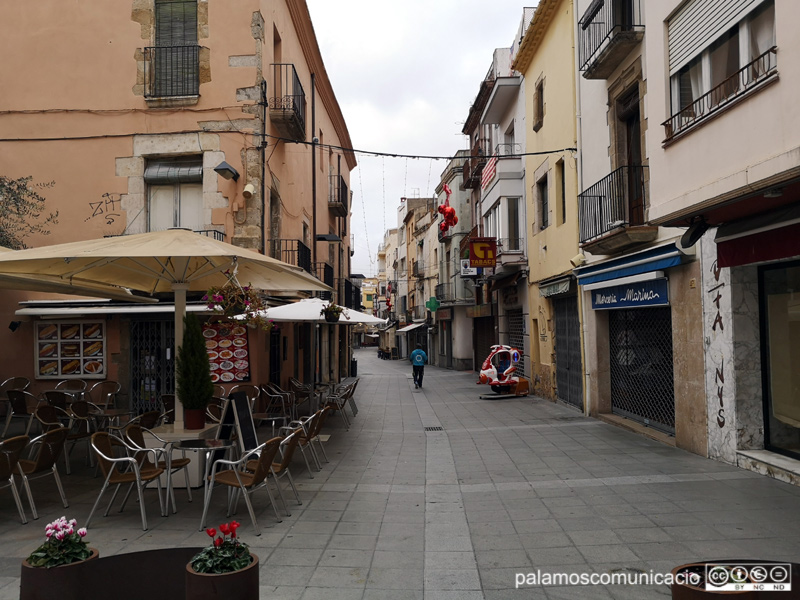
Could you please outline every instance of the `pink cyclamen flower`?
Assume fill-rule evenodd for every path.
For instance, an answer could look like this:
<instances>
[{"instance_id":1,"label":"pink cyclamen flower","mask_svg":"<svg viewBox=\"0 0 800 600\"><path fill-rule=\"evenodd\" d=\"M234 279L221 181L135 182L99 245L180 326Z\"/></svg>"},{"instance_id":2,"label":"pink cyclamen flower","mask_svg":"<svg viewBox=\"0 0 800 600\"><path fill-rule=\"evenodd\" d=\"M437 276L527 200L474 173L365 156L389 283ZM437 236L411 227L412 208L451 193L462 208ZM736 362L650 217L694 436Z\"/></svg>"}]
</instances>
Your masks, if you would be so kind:
<instances>
[{"instance_id":1,"label":"pink cyclamen flower","mask_svg":"<svg viewBox=\"0 0 800 600\"><path fill-rule=\"evenodd\" d=\"M84 527L79 529L78 528L77 534L82 538L86 536L88 532L86 528Z\"/></svg>"},{"instance_id":2,"label":"pink cyclamen flower","mask_svg":"<svg viewBox=\"0 0 800 600\"><path fill-rule=\"evenodd\" d=\"M65 535L64 531L58 531L55 535L56 539L60 541L64 539Z\"/></svg>"},{"instance_id":3,"label":"pink cyclamen flower","mask_svg":"<svg viewBox=\"0 0 800 600\"><path fill-rule=\"evenodd\" d=\"M54 532L51 528L50 530L46 530L45 534L48 539L52 537L54 534Z\"/></svg>"}]
</instances>

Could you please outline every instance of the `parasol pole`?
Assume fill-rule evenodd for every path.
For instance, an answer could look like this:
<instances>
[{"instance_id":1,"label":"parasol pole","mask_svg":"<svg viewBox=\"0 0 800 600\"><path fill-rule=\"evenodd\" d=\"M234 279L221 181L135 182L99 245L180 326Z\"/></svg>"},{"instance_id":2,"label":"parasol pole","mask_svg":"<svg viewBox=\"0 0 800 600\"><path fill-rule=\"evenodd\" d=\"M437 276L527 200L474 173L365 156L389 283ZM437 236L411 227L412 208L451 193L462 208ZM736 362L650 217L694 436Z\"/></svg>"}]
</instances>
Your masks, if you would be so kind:
<instances>
[{"instance_id":1,"label":"parasol pole","mask_svg":"<svg viewBox=\"0 0 800 600\"><path fill-rule=\"evenodd\" d=\"M176 393L177 395L177 360L178 350L182 343L184 331L184 317L186 313L186 297L189 284L175 282L172 287L174 293L175 311L174 317L175 345L174 362ZM184 409L182 403L179 401L175 403L175 412L174 431L184 430Z\"/></svg>"}]
</instances>

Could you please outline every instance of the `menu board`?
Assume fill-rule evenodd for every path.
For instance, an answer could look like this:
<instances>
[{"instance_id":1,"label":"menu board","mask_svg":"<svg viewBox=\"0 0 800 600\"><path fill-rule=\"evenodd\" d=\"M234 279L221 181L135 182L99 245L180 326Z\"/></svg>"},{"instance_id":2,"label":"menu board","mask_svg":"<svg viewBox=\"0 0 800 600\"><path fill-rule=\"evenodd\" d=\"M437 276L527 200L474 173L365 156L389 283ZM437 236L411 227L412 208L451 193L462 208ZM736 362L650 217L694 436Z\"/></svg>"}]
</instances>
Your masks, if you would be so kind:
<instances>
[{"instance_id":1,"label":"menu board","mask_svg":"<svg viewBox=\"0 0 800 600\"><path fill-rule=\"evenodd\" d=\"M35 348L36 378L103 378L106 374L105 330L103 321L88 322L37 323Z\"/></svg>"},{"instance_id":2,"label":"menu board","mask_svg":"<svg viewBox=\"0 0 800 600\"><path fill-rule=\"evenodd\" d=\"M250 381L250 367L247 327L232 325L225 323L205 323L202 328L209 360L213 383L224 383Z\"/></svg>"}]
</instances>

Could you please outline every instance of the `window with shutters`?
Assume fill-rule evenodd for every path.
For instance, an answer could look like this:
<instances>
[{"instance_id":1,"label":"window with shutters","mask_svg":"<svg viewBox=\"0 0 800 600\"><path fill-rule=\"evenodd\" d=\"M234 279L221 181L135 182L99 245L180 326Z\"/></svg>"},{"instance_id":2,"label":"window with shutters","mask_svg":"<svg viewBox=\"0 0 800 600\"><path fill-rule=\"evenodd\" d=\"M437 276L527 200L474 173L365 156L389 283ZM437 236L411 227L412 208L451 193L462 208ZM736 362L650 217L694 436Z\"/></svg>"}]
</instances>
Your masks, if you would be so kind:
<instances>
[{"instance_id":1,"label":"window with shutters","mask_svg":"<svg viewBox=\"0 0 800 600\"><path fill-rule=\"evenodd\" d=\"M536 183L536 189L539 212L539 227L541 230L546 229L549 225L549 211L550 211L548 191L548 179L546 175Z\"/></svg>"},{"instance_id":2,"label":"window with shutters","mask_svg":"<svg viewBox=\"0 0 800 600\"><path fill-rule=\"evenodd\" d=\"M202 157L192 157L172 160L162 159L149 162L145 170L144 178L147 186L148 208L148 231L156 231L174 227L181 227L197 231L204 230L202 183Z\"/></svg>"},{"instance_id":3,"label":"window with shutters","mask_svg":"<svg viewBox=\"0 0 800 600\"><path fill-rule=\"evenodd\" d=\"M664 123L667 140L713 114L744 94L756 88L777 74L774 0L695 0L687 3L668 23L670 81L672 116Z\"/></svg>"},{"instance_id":4,"label":"window with shutters","mask_svg":"<svg viewBox=\"0 0 800 600\"><path fill-rule=\"evenodd\" d=\"M199 94L199 57L197 7L197 0L155 0L155 32L154 47L145 48L145 57L148 68L148 81L146 96L158 98L162 97L193 96Z\"/></svg>"}]
</instances>

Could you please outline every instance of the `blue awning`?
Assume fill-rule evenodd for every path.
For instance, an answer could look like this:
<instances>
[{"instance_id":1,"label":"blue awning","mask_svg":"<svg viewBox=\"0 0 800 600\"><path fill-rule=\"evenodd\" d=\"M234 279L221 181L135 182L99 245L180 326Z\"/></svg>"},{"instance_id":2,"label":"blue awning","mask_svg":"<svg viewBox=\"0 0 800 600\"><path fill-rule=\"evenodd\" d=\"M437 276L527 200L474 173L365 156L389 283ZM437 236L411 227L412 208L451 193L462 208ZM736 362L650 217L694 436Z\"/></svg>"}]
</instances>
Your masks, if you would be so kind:
<instances>
[{"instance_id":1,"label":"blue awning","mask_svg":"<svg viewBox=\"0 0 800 600\"><path fill-rule=\"evenodd\" d=\"M583 285L616 279L623 277L665 269L683 264L686 255L673 243L650 249L574 270L579 285Z\"/></svg>"}]
</instances>

